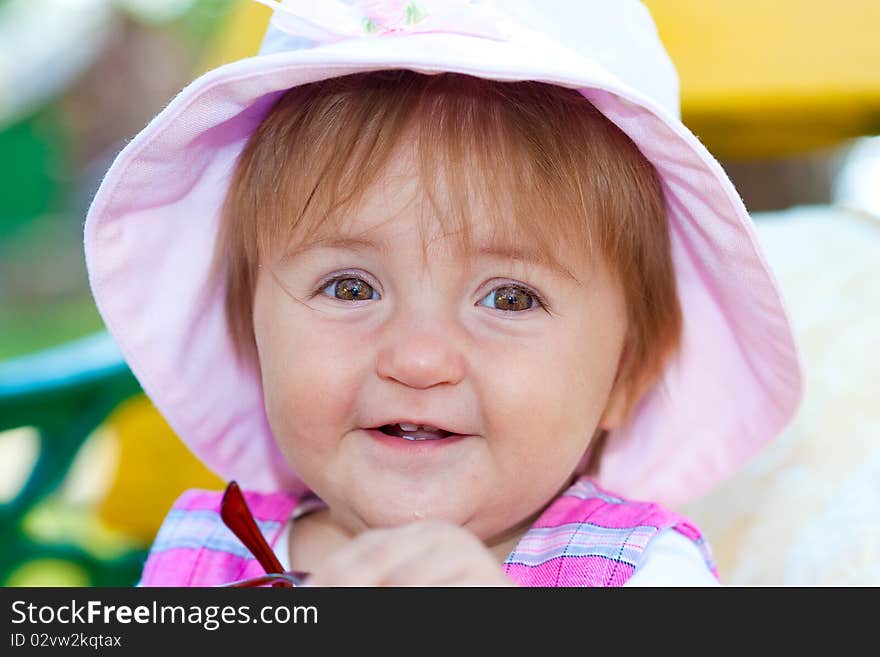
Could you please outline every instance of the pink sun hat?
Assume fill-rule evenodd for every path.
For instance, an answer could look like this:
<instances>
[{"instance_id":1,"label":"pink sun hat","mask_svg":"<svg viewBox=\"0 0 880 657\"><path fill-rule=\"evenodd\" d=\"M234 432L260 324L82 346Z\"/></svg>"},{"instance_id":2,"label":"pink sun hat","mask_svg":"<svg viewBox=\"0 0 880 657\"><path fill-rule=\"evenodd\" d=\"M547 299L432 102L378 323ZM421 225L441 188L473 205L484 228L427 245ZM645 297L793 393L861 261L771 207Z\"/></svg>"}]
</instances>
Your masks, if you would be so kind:
<instances>
[{"instance_id":1,"label":"pink sun hat","mask_svg":"<svg viewBox=\"0 0 880 657\"><path fill-rule=\"evenodd\" d=\"M678 505L698 496L729 475L778 434L791 419L802 397L801 361L778 287L761 251L745 207L723 169L679 119L678 79L647 9L637 0L526 1L428 0L341 0L260 2L275 9L260 55L211 70L190 84L121 151L103 180L85 224L85 253L92 290L101 315L147 395L188 447L218 475L259 491L305 489L277 449L265 413L259 376L238 364L225 320L222 292L205 293L223 200L237 159L250 135L280 96L292 87L333 77L384 69L408 69L422 73L454 72L499 81L538 81L575 89L630 137L659 173L666 198L676 279L684 321L680 354L668 364L659 382L640 400L627 424L611 433L598 477L601 486L627 496Z\"/></svg>"}]
</instances>

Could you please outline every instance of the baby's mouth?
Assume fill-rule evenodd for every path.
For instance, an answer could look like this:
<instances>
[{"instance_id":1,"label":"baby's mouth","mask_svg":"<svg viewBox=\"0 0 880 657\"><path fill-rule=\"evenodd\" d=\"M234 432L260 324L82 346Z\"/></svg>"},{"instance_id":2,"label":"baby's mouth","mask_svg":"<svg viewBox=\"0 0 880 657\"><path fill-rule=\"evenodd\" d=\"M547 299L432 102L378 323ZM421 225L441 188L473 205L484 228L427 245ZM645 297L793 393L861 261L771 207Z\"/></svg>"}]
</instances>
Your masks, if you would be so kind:
<instances>
[{"instance_id":1,"label":"baby's mouth","mask_svg":"<svg viewBox=\"0 0 880 657\"><path fill-rule=\"evenodd\" d=\"M378 428L378 430L388 435L395 436L407 440L413 441L436 440L458 435L438 428L426 425L421 425L400 423L398 424L384 425Z\"/></svg>"}]
</instances>

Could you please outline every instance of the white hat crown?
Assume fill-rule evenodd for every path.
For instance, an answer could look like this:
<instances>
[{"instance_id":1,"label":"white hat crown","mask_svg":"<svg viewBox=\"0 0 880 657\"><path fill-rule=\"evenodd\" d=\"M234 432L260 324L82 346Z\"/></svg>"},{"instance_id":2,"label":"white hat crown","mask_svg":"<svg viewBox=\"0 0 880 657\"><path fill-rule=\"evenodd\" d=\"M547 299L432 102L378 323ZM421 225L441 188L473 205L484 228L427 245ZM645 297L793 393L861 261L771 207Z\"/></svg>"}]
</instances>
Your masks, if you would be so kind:
<instances>
[{"instance_id":1,"label":"white hat crown","mask_svg":"<svg viewBox=\"0 0 880 657\"><path fill-rule=\"evenodd\" d=\"M260 51L261 55L316 47L345 40L441 33L540 45L545 57L576 55L600 66L677 117L680 115L678 78L647 8L639 0L540 0L398 0L254 0L273 9L274 13Z\"/></svg>"}]
</instances>

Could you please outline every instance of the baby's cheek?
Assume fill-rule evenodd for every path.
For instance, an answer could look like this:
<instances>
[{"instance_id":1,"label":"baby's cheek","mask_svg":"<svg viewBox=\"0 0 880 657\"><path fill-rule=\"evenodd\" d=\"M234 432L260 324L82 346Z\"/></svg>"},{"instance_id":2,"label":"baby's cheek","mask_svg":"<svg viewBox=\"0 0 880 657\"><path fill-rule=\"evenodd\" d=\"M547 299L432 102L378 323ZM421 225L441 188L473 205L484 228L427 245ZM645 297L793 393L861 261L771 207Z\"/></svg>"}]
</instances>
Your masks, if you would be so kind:
<instances>
[{"instance_id":1,"label":"baby's cheek","mask_svg":"<svg viewBox=\"0 0 880 657\"><path fill-rule=\"evenodd\" d=\"M487 401L492 409L494 436L503 443L501 452L511 468L525 479L534 477L536 471L546 472L550 481L574 467L586 448L601 414L602 387L585 372L586 368L567 363L564 359L540 359L523 364L528 369L496 377Z\"/></svg>"},{"instance_id":2,"label":"baby's cheek","mask_svg":"<svg viewBox=\"0 0 880 657\"><path fill-rule=\"evenodd\" d=\"M504 358L503 354L496 358L489 358L485 361L490 374L482 387L486 392L484 402L490 409L490 415L497 428L507 430L530 427L538 424L545 427L555 424L558 417L566 413L566 398L570 393L570 380L563 365L521 352L516 359Z\"/></svg>"},{"instance_id":3,"label":"baby's cheek","mask_svg":"<svg viewBox=\"0 0 880 657\"><path fill-rule=\"evenodd\" d=\"M288 432L305 433L324 432L337 429L349 422L357 385L354 379L354 367L341 367L333 358L321 357L322 349L316 348L303 349L291 359L291 363L270 385L277 386L271 395L276 401L278 407L273 409L279 416L278 421Z\"/></svg>"}]
</instances>

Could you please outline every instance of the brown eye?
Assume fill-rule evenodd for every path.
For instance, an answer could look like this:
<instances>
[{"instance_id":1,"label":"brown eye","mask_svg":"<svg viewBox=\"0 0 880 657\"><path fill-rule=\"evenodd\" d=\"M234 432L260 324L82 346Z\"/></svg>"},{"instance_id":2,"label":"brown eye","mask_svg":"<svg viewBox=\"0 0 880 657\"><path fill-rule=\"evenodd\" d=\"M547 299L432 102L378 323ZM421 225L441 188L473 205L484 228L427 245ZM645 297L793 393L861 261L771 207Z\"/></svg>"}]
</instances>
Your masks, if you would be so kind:
<instances>
[{"instance_id":1,"label":"brown eye","mask_svg":"<svg viewBox=\"0 0 880 657\"><path fill-rule=\"evenodd\" d=\"M494 289L480 304L488 307L506 311L520 311L527 310L535 305L535 297L523 288L514 286L504 286Z\"/></svg>"},{"instance_id":2,"label":"brown eye","mask_svg":"<svg viewBox=\"0 0 880 657\"><path fill-rule=\"evenodd\" d=\"M332 293L335 298L348 301L355 300L367 300L379 297L371 286L360 278L348 278L338 279L330 283L325 290Z\"/></svg>"}]
</instances>

